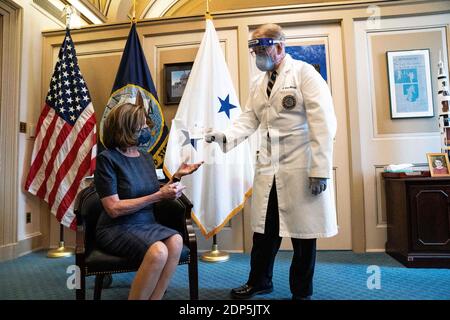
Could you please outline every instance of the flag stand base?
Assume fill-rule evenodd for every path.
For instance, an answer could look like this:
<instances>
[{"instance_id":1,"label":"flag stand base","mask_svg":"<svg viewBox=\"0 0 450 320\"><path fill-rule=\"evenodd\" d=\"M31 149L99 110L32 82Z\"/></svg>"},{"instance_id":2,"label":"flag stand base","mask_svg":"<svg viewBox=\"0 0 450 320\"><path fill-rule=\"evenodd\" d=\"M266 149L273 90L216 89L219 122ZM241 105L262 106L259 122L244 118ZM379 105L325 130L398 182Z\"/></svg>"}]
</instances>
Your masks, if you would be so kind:
<instances>
[{"instance_id":1,"label":"flag stand base","mask_svg":"<svg viewBox=\"0 0 450 320\"><path fill-rule=\"evenodd\" d=\"M68 257L73 255L74 254L74 250L70 248L68 248L64 246L64 242L60 242L59 246L57 249L49 250L47 254L47 257L51 258L55 258Z\"/></svg>"},{"instance_id":2,"label":"flag stand base","mask_svg":"<svg viewBox=\"0 0 450 320\"><path fill-rule=\"evenodd\" d=\"M64 242L64 228L62 224L60 224L60 238L59 247L56 249L49 250L47 253L47 257L52 258L59 258L72 256L74 254L74 250L70 248L65 247Z\"/></svg>"},{"instance_id":3,"label":"flag stand base","mask_svg":"<svg viewBox=\"0 0 450 320\"><path fill-rule=\"evenodd\" d=\"M228 253L223 251L219 251L217 243L216 236L214 235L213 239L213 243L211 251L205 252L201 257L202 260L206 262L223 262L228 261L230 257Z\"/></svg>"}]
</instances>

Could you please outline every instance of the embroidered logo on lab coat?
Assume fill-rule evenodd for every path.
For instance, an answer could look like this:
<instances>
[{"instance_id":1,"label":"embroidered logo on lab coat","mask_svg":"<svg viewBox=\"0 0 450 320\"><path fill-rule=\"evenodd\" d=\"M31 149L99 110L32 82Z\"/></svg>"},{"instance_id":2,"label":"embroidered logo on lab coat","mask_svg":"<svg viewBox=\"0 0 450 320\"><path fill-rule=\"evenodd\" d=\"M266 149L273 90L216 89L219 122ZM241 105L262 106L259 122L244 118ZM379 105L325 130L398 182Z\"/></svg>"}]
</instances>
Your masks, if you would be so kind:
<instances>
[{"instance_id":1,"label":"embroidered logo on lab coat","mask_svg":"<svg viewBox=\"0 0 450 320\"><path fill-rule=\"evenodd\" d=\"M289 110L295 107L296 103L296 98L292 95L288 95L284 97L282 101L282 105L285 109Z\"/></svg>"}]
</instances>

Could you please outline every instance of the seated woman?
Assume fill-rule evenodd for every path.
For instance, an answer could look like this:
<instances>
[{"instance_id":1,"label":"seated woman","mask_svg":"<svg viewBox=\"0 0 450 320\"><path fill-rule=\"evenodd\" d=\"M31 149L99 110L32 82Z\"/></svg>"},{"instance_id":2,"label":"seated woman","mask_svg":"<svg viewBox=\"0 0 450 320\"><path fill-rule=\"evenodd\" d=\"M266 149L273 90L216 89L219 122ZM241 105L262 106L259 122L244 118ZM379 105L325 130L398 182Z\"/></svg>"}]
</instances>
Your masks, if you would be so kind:
<instances>
[{"instance_id":1,"label":"seated woman","mask_svg":"<svg viewBox=\"0 0 450 320\"><path fill-rule=\"evenodd\" d=\"M105 211L100 215L96 231L96 237L99 247L112 254L129 258L140 264L139 268L133 281L128 299L162 299L171 277L177 266L184 241L178 232L156 222L153 213L153 203L166 199L175 199L181 196L184 187L178 182L170 181L160 188L160 184L157 178L152 157L149 153L139 152L138 146L147 143L150 139L151 135L145 108L137 105L126 103L113 109L105 120L103 130L103 142L107 149L98 155L96 162L95 185ZM182 164L174 176L178 181L181 177L197 170L201 163L196 164Z\"/></svg>"}]
</instances>

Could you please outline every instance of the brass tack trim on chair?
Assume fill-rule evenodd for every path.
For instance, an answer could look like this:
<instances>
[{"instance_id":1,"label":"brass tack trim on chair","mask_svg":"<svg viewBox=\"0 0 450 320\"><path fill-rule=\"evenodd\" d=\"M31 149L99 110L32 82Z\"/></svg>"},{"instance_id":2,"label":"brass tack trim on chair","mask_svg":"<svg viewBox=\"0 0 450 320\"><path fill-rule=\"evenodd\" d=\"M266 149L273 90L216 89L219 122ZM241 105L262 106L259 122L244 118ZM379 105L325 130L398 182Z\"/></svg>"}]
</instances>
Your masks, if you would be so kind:
<instances>
[{"instance_id":1,"label":"brass tack trim on chair","mask_svg":"<svg viewBox=\"0 0 450 320\"><path fill-rule=\"evenodd\" d=\"M118 273L123 273L134 272L137 270L135 269L128 269L118 270L108 271L94 272L90 272L88 271L88 267L85 268L86 276L93 275L111 274ZM181 262L177 265L182 265L189 264L190 262L190 257L187 261Z\"/></svg>"}]
</instances>

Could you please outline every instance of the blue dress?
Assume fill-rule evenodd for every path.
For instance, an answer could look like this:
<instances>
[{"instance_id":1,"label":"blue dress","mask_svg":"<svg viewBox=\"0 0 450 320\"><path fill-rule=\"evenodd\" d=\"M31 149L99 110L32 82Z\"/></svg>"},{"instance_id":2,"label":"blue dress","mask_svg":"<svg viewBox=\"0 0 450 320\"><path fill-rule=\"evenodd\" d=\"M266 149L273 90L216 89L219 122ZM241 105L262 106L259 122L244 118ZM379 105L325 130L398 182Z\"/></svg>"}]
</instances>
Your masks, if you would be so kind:
<instances>
[{"instance_id":1,"label":"blue dress","mask_svg":"<svg viewBox=\"0 0 450 320\"><path fill-rule=\"evenodd\" d=\"M106 252L119 256L126 257L138 263L142 261L149 247L154 243L168 238L178 233L177 231L164 226L156 222L153 213L153 203L132 214L125 215L112 219L104 210L100 216L97 224L96 235L97 246ZM160 183L157 178L152 156L146 153L142 153L137 157L128 157L114 149L108 149L97 155L94 179L96 190L101 198L117 194L121 200L141 197L158 192Z\"/></svg>"}]
</instances>

